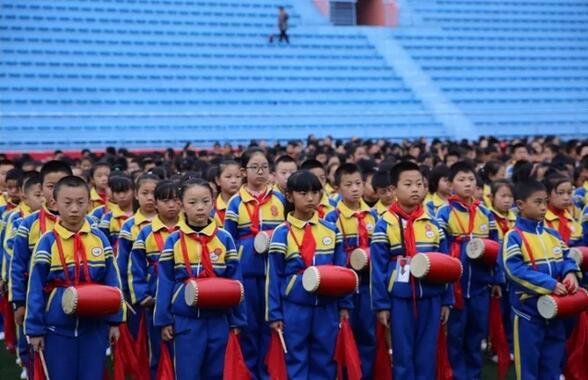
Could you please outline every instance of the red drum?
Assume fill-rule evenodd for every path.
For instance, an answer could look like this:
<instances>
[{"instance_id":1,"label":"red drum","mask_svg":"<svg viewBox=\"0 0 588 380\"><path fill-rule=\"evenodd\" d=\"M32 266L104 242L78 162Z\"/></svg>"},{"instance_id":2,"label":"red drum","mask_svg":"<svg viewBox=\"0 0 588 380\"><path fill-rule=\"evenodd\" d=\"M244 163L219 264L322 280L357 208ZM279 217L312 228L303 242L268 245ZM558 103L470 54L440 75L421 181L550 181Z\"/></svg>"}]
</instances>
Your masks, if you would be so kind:
<instances>
[{"instance_id":1,"label":"red drum","mask_svg":"<svg viewBox=\"0 0 588 380\"><path fill-rule=\"evenodd\" d=\"M354 292L358 289L359 283L358 276L356 272L350 269L344 267L333 265L321 265L319 266L310 266L304 271L302 281L304 289L309 292L321 295L338 297L350 294Z\"/></svg>"},{"instance_id":2,"label":"red drum","mask_svg":"<svg viewBox=\"0 0 588 380\"><path fill-rule=\"evenodd\" d=\"M368 248L365 249L361 248L356 248L351 252L350 257L350 265L354 270L359 271L366 269L369 265L370 259L370 249Z\"/></svg>"},{"instance_id":3,"label":"red drum","mask_svg":"<svg viewBox=\"0 0 588 380\"><path fill-rule=\"evenodd\" d=\"M466 246L466 250L467 256L471 259L475 260L479 260L485 264L489 266L495 266L497 263L497 259L499 254L500 248L500 244L492 240L488 239L475 238L470 240Z\"/></svg>"},{"instance_id":4,"label":"red drum","mask_svg":"<svg viewBox=\"0 0 588 380\"><path fill-rule=\"evenodd\" d=\"M563 296L549 295L541 296L537 302L537 308L540 315L546 319L552 319L558 317L563 317L578 314L588 309L588 290L581 288L575 293L576 294Z\"/></svg>"},{"instance_id":5,"label":"red drum","mask_svg":"<svg viewBox=\"0 0 588 380\"><path fill-rule=\"evenodd\" d=\"M124 301L122 293L119 288L105 285L95 284L82 284L80 285L67 287L64 291L61 302L64 313L68 315L75 315L83 317L101 317L114 314L120 311Z\"/></svg>"},{"instance_id":6,"label":"red drum","mask_svg":"<svg viewBox=\"0 0 588 380\"><path fill-rule=\"evenodd\" d=\"M254 243L253 241L254 248L257 253L261 254L268 253L269 249L273 232L273 230L262 231L258 232L254 238Z\"/></svg>"},{"instance_id":7,"label":"red drum","mask_svg":"<svg viewBox=\"0 0 588 380\"><path fill-rule=\"evenodd\" d=\"M576 247L570 248L569 253L570 257L575 261L583 272L584 272L588 271L588 247L582 247L584 246L580 247Z\"/></svg>"},{"instance_id":8,"label":"red drum","mask_svg":"<svg viewBox=\"0 0 588 380\"><path fill-rule=\"evenodd\" d=\"M186 281L185 288L185 301L186 305L206 309L224 309L234 307L241 303L244 297L244 288L240 281L230 279L215 277L207 278L192 278Z\"/></svg>"},{"instance_id":9,"label":"red drum","mask_svg":"<svg viewBox=\"0 0 588 380\"><path fill-rule=\"evenodd\" d=\"M460 279L463 271L463 268L460 261L457 259L445 254L434 252L428 253L420 253L412 257L410 267L411 274L416 278L422 280L432 283L439 284L452 283Z\"/></svg>"}]
</instances>

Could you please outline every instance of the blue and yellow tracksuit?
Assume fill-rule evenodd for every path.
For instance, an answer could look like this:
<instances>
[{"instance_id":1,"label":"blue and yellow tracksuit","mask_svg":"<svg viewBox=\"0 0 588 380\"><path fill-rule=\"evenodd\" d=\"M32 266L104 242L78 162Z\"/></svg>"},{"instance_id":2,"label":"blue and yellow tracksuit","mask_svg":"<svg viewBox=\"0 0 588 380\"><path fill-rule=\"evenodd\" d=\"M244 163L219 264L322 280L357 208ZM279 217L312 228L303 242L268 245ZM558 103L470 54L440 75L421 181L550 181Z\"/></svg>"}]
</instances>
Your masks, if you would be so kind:
<instances>
[{"instance_id":1,"label":"blue and yellow tracksuit","mask_svg":"<svg viewBox=\"0 0 588 380\"><path fill-rule=\"evenodd\" d=\"M442 198L437 194L439 193L435 193L431 195L430 194L430 199L424 202L424 206L429 215L434 218L437 214L438 209L442 206L448 202Z\"/></svg>"},{"instance_id":2,"label":"blue and yellow tracksuit","mask_svg":"<svg viewBox=\"0 0 588 380\"><path fill-rule=\"evenodd\" d=\"M492 267L468 258L465 247L470 238L483 238L498 241L498 235L494 218L491 212L484 206L478 205L475 210L475 214L471 233L468 233L469 225L469 213L467 208L459 202L451 201L438 210L437 219L447 238L451 253L461 260L463 267L463 274L460 282L454 285L456 298L454 308L451 313L448 323L448 353L455 380L476 380L480 378L482 365L481 341L487 336L490 295L490 286L504 283L504 275L500 265Z\"/></svg>"},{"instance_id":3,"label":"blue and yellow tracksuit","mask_svg":"<svg viewBox=\"0 0 588 380\"><path fill-rule=\"evenodd\" d=\"M515 367L517 379L521 380L546 379L559 379L564 354L565 338L564 320L557 318L547 321L539 315L537 309L537 300L542 295L552 294L558 281L562 281L568 273L580 273L577 265L568 255L568 248L555 230L545 227L543 221L535 221L518 217L515 225L517 229L509 231L504 240L502 251L502 259L507 278L511 286L510 300L513 314Z\"/></svg>"},{"instance_id":4,"label":"blue and yellow tracksuit","mask_svg":"<svg viewBox=\"0 0 588 380\"><path fill-rule=\"evenodd\" d=\"M327 191L323 191L317 210L320 218L323 219L331 212L335 209L335 205L331 200L328 195Z\"/></svg>"},{"instance_id":5,"label":"blue and yellow tracksuit","mask_svg":"<svg viewBox=\"0 0 588 380\"><path fill-rule=\"evenodd\" d=\"M436 371L436 355L442 306L449 306L454 303L452 285L437 285L411 278L409 267L402 267L403 261L407 259L406 247L404 243L404 235L403 220L393 212L388 212L377 222L371 244L371 301L374 312L386 310L390 311L390 322L392 339L394 379L434 379ZM437 252L448 253L447 242L443 231L435 220L426 212L414 221L414 232L417 252ZM408 271L403 277L400 271Z\"/></svg>"},{"instance_id":6,"label":"blue and yellow tracksuit","mask_svg":"<svg viewBox=\"0 0 588 380\"><path fill-rule=\"evenodd\" d=\"M217 227L213 220L198 233L184 223L179 224L179 230L171 234L166 241L164 250L159 258L158 275L154 321L157 327L173 326L174 330L173 348L176 380L221 379L224 367L224 356L230 328L243 328L246 324L245 301L231 309L201 309L187 305L184 298L185 282L190 276L185 264L181 243L183 234L187 250L186 254L189 261L192 275L197 278L204 270L201 259L202 248L199 242L192 239L189 235L203 235L211 239L206 245L214 272L217 276L242 281L239 257L232 238L226 231Z\"/></svg>"},{"instance_id":7,"label":"blue and yellow tracksuit","mask_svg":"<svg viewBox=\"0 0 588 380\"><path fill-rule=\"evenodd\" d=\"M26 303L26 311L24 329L26 336L44 336L45 342L44 352L50 379L102 379L105 361L105 351L108 346L108 325L119 325L124 319L124 306L118 313L102 318L80 317L64 314L61 303L65 287L74 283L76 262L74 250L75 234L57 223L52 232L44 234L35 249L30 274ZM87 220L78 233L83 244L84 252L78 268L80 284L88 281L120 288L120 279L110 244L101 231L92 228ZM64 267L60 259L58 238L63 248L63 256L68 275L64 276ZM87 261L87 268L90 278L85 275L83 255Z\"/></svg>"},{"instance_id":8,"label":"blue and yellow tracksuit","mask_svg":"<svg viewBox=\"0 0 588 380\"><path fill-rule=\"evenodd\" d=\"M370 300L370 281L368 269L358 273L360 284L358 292L353 295L353 300L354 308L350 316L350 321L359 350L362 366L362 371L364 378L371 378L373 363L375 356L375 314L371 307ZM358 219L355 215L356 212L365 213L365 222L368 234L367 249L378 218L376 211L372 209L362 200L359 210L352 210L346 206L344 202L339 202L336 209L327 215L325 220L335 224L343 237L343 245L347 258L347 262L351 251L360 246L359 235L359 224Z\"/></svg>"},{"instance_id":9,"label":"blue and yellow tracksuit","mask_svg":"<svg viewBox=\"0 0 588 380\"><path fill-rule=\"evenodd\" d=\"M95 221L99 226L102 219L109 211L108 207L104 205L101 205L91 210L89 214Z\"/></svg>"},{"instance_id":10,"label":"blue and yellow tracksuit","mask_svg":"<svg viewBox=\"0 0 588 380\"><path fill-rule=\"evenodd\" d=\"M116 256L117 256L119 235L126 220L129 219L129 215L122 210L115 204L110 210L110 211L103 215L100 220L99 227L102 232L108 237Z\"/></svg>"},{"instance_id":11,"label":"blue and yellow tracksuit","mask_svg":"<svg viewBox=\"0 0 588 380\"><path fill-rule=\"evenodd\" d=\"M316 245L316 249L313 260L313 265L333 265L346 266L346 255L343 249L342 238L335 225L320 219L317 211L309 221L302 221L289 214L286 222L277 227L273 234L269 254L269 263L266 287L267 308L265 317L268 322L284 321L284 338L288 351L286 358L288 377L292 379L334 379L336 374L336 366L333 360L339 321L339 309L349 309L353 308L351 296L340 298L321 296L307 292L302 285L302 273L307 267L300 253L299 243L303 244L305 226L309 223Z\"/></svg>"},{"instance_id":12,"label":"blue and yellow tracksuit","mask_svg":"<svg viewBox=\"0 0 588 380\"><path fill-rule=\"evenodd\" d=\"M92 187L90 193L90 210L94 210L99 207L101 206L105 206L107 208L104 212L104 214L111 210L116 204L112 202L105 197L101 196L97 191L96 188Z\"/></svg>"},{"instance_id":13,"label":"blue and yellow tracksuit","mask_svg":"<svg viewBox=\"0 0 588 380\"><path fill-rule=\"evenodd\" d=\"M582 187L576 188L574 192L573 200L576 207L582 210L587 204L588 206L588 181L585 181Z\"/></svg>"},{"instance_id":14,"label":"blue and yellow tracksuit","mask_svg":"<svg viewBox=\"0 0 588 380\"><path fill-rule=\"evenodd\" d=\"M582 226L580 222L575 218L571 214L567 209L564 213L565 218L567 221L570 234L569 241L565 241L567 246L572 247L582 245L583 236L582 235ZM554 229L559 232L560 226L560 222L558 216L548 209L545 216L545 223L547 227Z\"/></svg>"},{"instance_id":15,"label":"blue and yellow tracksuit","mask_svg":"<svg viewBox=\"0 0 588 380\"><path fill-rule=\"evenodd\" d=\"M22 201L17 207L5 213L3 217L3 230L0 236L2 259L1 271L0 276L3 281L8 282L10 265L13 254L13 239L16 234L16 230L18 229L18 225L23 218L31 214L31 208Z\"/></svg>"},{"instance_id":16,"label":"blue and yellow tracksuit","mask_svg":"<svg viewBox=\"0 0 588 380\"><path fill-rule=\"evenodd\" d=\"M388 210L388 206L387 208L379 199L378 202L371 208L375 210L378 216L378 217L382 217Z\"/></svg>"},{"instance_id":17,"label":"blue and yellow tracksuit","mask_svg":"<svg viewBox=\"0 0 588 380\"><path fill-rule=\"evenodd\" d=\"M139 304L149 296L155 298L158 272L158 264L159 258L165 246L165 241L170 234L178 228L174 227L168 228L157 215L150 224L141 229L133 245L129 259L128 278L128 283L132 305L137 305L136 310L140 310ZM160 346L161 340L160 329L153 326L153 308L150 307L145 309L149 341L150 365L152 378L155 378L156 371L160 356Z\"/></svg>"},{"instance_id":18,"label":"blue and yellow tracksuit","mask_svg":"<svg viewBox=\"0 0 588 380\"><path fill-rule=\"evenodd\" d=\"M223 228L227 207L227 202L225 202L222 198L221 194L219 194L216 199L214 209L212 210L212 214L211 216L217 224L218 228Z\"/></svg>"},{"instance_id":19,"label":"blue and yellow tracksuit","mask_svg":"<svg viewBox=\"0 0 588 380\"><path fill-rule=\"evenodd\" d=\"M252 228L251 214L257 201L243 186L238 193L230 199L226 213L224 226L234 239L240 257L247 308L247 325L241 336L241 343L244 357L248 367L255 378L267 378L264 362L265 356L268 349L270 333L264 317L265 299L266 255L255 252L253 245L255 234ZM268 201L261 206L259 212L259 230L273 230L284 221L284 208L285 200L282 194L268 189L262 197L268 197Z\"/></svg>"}]
</instances>

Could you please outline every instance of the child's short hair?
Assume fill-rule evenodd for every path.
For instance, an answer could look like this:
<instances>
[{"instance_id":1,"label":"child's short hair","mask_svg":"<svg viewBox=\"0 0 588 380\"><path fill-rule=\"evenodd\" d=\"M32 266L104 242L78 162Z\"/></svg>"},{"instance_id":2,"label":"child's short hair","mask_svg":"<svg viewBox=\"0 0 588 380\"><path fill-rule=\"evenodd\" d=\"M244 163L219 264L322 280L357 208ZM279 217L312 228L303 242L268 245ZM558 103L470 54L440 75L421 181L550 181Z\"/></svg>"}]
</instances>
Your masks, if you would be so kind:
<instances>
[{"instance_id":1,"label":"child's short hair","mask_svg":"<svg viewBox=\"0 0 588 380\"><path fill-rule=\"evenodd\" d=\"M494 181L493 181L490 186L490 191L493 196L503 187L508 187L513 195L514 193L514 186L512 182L506 179L499 179Z\"/></svg>"},{"instance_id":2,"label":"child's short hair","mask_svg":"<svg viewBox=\"0 0 588 380\"><path fill-rule=\"evenodd\" d=\"M473 166L469 163L465 161L459 161L455 163L449 168L449 174L448 178L451 182L454 180L458 173L470 173L474 175L475 176L476 174Z\"/></svg>"},{"instance_id":3,"label":"child's short hair","mask_svg":"<svg viewBox=\"0 0 588 380\"><path fill-rule=\"evenodd\" d=\"M204 187L208 189L210 191L210 195L213 196L214 192L209 182L204 179L200 178L191 178L184 181L182 182L180 187L179 190L179 195L182 199L187 190L193 187L198 186Z\"/></svg>"},{"instance_id":4,"label":"child's short hair","mask_svg":"<svg viewBox=\"0 0 588 380\"><path fill-rule=\"evenodd\" d=\"M109 169L111 169L111 165L106 161L104 160L100 160L94 164L90 170L89 177L92 179L97 169L101 167L105 167Z\"/></svg>"},{"instance_id":5,"label":"child's short hair","mask_svg":"<svg viewBox=\"0 0 588 380\"><path fill-rule=\"evenodd\" d=\"M287 180L286 189L287 192L297 192L318 191L322 191L322 185L318 177L312 173L306 170L299 170L291 175Z\"/></svg>"},{"instance_id":6,"label":"child's short hair","mask_svg":"<svg viewBox=\"0 0 588 380\"><path fill-rule=\"evenodd\" d=\"M371 181L371 184L374 190L383 189L385 189L392 185L391 176L391 174L389 170L379 170L374 173L374 174Z\"/></svg>"},{"instance_id":7,"label":"child's short hair","mask_svg":"<svg viewBox=\"0 0 588 380\"><path fill-rule=\"evenodd\" d=\"M546 188L544 184L534 179L528 178L528 179L520 181L516 184L514 194L515 200L525 201L533 194L540 191L546 191Z\"/></svg>"},{"instance_id":8,"label":"child's short hair","mask_svg":"<svg viewBox=\"0 0 588 380\"><path fill-rule=\"evenodd\" d=\"M325 170L324 165L319 161L315 159L307 159L300 165L300 169L302 170L306 170L319 169Z\"/></svg>"},{"instance_id":9,"label":"child's short hair","mask_svg":"<svg viewBox=\"0 0 588 380\"><path fill-rule=\"evenodd\" d=\"M430 194L436 193L438 189L439 181L443 178L449 178L450 173L449 169L446 165L442 164L437 166L431 171L428 184Z\"/></svg>"},{"instance_id":10,"label":"child's short hair","mask_svg":"<svg viewBox=\"0 0 588 380\"><path fill-rule=\"evenodd\" d=\"M53 190L53 198L57 200L59 191L64 187L78 188L84 188L90 197L90 189L87 183L80 177L71 175L64 177L57 182Z\"/></svg>"},{"instance_id":11,"label":"child's short hair","mask_svg":"<svg viewBox=\"0 0 588 380\"><path fill-rule=\"evenodd\" d=\"M6 181L11 181L9 180L16 181L17 181L17 187L19 182L20 182L23 175L23 173L20 169L16 168L11 168L6 174L5 182Z\"/></svg>"},{"instance_id":12,"label":"child's short hair","mask_svg":"<svg viewBox=\"0 0 588 380\"><path fill-rule=\"evenodd\" d=\"M111 175L109 179L108 184L110 188L113 193L115 192L119 193L126 192L130 190L134 190L135 187L133 181L129 176L120 174L114 174L116 175Z\"/></svg>"},{"instance_id":13,"label":"child's short hair","mask_svg":"<svg viewBox=\"0 0 588 380\"><path fill-rule=\"evenodd\" d=\"M47 162L42 166L40 171L42 182L44 182L47 175L54 173L62 173L68 176L74 175L70 166L65 161L59 160L52 160Z\"/></svg>"},{"instance_id":14,"label":"child's short hair","mask_svg":"<svg viewBox=\"0 0 588 380\"><path fill-rule=\"evenodd\" d=\"M150 173L146 173L141 175L136 179L135 184L135 189L138 191L144 182L152 181L156 183L156 184L160 182L161 180L162 179L158 176L154 174Z\"/></svg>"},{"instance_id":15,"label":"child's short hair","mask_svg":"<svg viewBox=\"0 0 588 380\"><path fill-rule=\"evenodd\" d=\"M154 196L156 201L161 200L169 200L176 199L180 198L179 193L179 185L177 182L169 180L165 180L158 183L155 189Z\"/></svg>"},{"instance_id":16,"label":"child's short hair","mask_svg":"<svg viewBox=\"0 0 588 380\"><path fill-rule=\"evenodd\" d=\"M335 174L335 185L338 186L340 185L341 181L343 175L350 175L355 174L357 173L361 175L362 174L360 169L358 165L351 163L343 163L336 169Z\"/></svg>"},{"instance_id":17,"label":"child's short hair","mask_svg":"<svg viewBox=\"0 0 588 380\"><path fill-rule=\"evenodd\" d=\"M38 174L36 171L24 171L26 172L21 172L21 174L17 180L17 187L22 190L24 191L24 185L33 175Z\"/></svg>"},{"instance_id":18,"label":"child's short hair","mask_svg":"<svg viewBox=\"0 0 588 380\"><path fill-rule=\"evenodd\" d=\"M297 167L297 164L295 160L291 157L288 155L280 155L275 161L273 166L274 170L277 168L278 164L283 163L294 163Z\"/></svg>"},{"instance_id":19,"label":"child's short hair","mask_svg":"<svg viewBox=\"0 0 588 380\"><path fill-rule=\"evenodd\" d=\"M390 178L391 183L393 186L397 186L401 175L403 172L412 171L416 171L421 173L418 165L411 161L402 161L397 164L391 169Z\"/></svg>"},{"instance_id":20,"label":"child's short hair","mask_svg":"<svg viewBox=\"0 0 588 380\"><path fill-rule=\"evenodd\" d=\"M241 167L245 169L248 165L253 156L257 154L260 154L267 158L266 154L263 150L259 148L254 147L248 149L241 155L240 160Z\"/></svg>"},{"instance_id":21,"label":"child's short hair","mask_svg":"<svg viewBox=\"0 0 588 380\"><path fill-rule=\"evenodd\" d=\"M557 174L546 177L543 182L545 186L547 193L550 194L555 191L556 191L559 186L564 183L568 182L572 183L572 181L569 177Z\"/></svg>"},{"instance_id":22,"label":"child's short hair","mask_svg":"<svg viewBox=\"0 0 588 380\"><path fill-rule=\"evenodd\" d=\"M23 180L22 189L24 193L27 193L32 187L36 185L40 185L42 183L42 179L40 173L33 171L29 172L28 172L23 175Z\"/></svg>"}]
</instances>

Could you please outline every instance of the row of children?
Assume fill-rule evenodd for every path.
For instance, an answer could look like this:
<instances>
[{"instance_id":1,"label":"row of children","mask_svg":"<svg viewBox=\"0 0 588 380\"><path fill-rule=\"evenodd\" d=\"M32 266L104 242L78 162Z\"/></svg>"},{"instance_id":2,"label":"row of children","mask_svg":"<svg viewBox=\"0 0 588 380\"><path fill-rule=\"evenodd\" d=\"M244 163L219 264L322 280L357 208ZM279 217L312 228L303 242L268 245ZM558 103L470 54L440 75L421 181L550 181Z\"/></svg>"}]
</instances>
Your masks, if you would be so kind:
<instances>
[{"instance_id":1,"label":"row of children","mask_svg":"<svg viewBox=\"0 0 588 380\"><path fill-rule=\"evenodd\" d=\"M340 321L349 320L358 346L364 378L376 378L377 326L389 328L395 378L435 378L439 326L446 323L449 357L454 379L478 379L482 368L481 342L487 337L490 297L508 296L508 307L514 309L512 348L519 378L554 378L563 372L563 340L556 321L546 325L535 309L539 294L576 292L578 267L568 256L568 246L583 244L582 225L568 213L572 206L572 180L562 175L550 176L545 185L531 180L519 181L515 190L510 182L495 177L489 193L476 192L476 172L470 164L458 161L449 168L440 165L424 177L422 167L407 161L377 171L361 170L357 164L343 163L328 171L320 161L309 158L298 167L296 159L283 155L271 165L262 149L249 149L236 161L223 161L210 182L185 176L181 185L152 174L141 174L135 181L120 173L111 174L109 165L100 161L91 169L91 190L60 160L44 164L39 175L11 171L6 175L7 199L3 221L3 277L20 331L19 352L23 364L28 361L25 335L36 350L44 349L51 378L100 378L106 347L118 338L118 324L126 320L123 311L98 321L65 315L60 305L67 284L83 282L98 282L120 287L129 305L126 319L134 339L148 331L151 377L155 377L162 339L169 342L178 379L221 378L224 366L224 352L230 330L238 334L247 366L254 378L268 378L266 358L272 329L284 334L288 378L336 378L335 343ZM358 292L342 298L319 296L305 290L301 273L309 266L329 264L350 266L349 257L356 248L371 250L370 266L358 271ZM193 277L228 277L243 283L245 300L230 310L205 310L186 306L186 281ZM456 284L433 285L410 275L411 258L418 252L442 252L461 260L465 272ZM503 258L491 267L467 258L466 245L473 237L505 242ZM262 231L272 232L268 252L255 246L255 239ZM513 196L520 212L515 223ZM59 359L67 354L71 361L67 366Z\"/></svg>"}]
</instances>

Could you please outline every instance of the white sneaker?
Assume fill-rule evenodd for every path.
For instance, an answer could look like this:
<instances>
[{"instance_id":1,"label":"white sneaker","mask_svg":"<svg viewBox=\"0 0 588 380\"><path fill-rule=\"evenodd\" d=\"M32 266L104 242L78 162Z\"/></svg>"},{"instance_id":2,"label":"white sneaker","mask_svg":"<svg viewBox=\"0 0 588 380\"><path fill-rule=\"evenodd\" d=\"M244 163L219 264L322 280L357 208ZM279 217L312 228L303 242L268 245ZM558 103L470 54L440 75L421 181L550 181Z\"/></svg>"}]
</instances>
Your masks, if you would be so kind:
<instances>
[{"instance_id":1,"label":"white sneaker","mask_svg":"<svg viewBox=\"0 0 588 380\"><path fill-rule=\"evenodd\" d=\"M488 347L488 343L485 339L481 341L481 349L482 351L486 351Z\"/></svg>"},{"instance_id":2,"label":"white sneaker","mask_svg":"<svg viewBox=\"0 0 588 380\"><path fill-rule=\"evenodd\" d=\"M16 362L16 364L20 367L22 366L22 362L20 358L17 358L15 362Z\"/></svg>"},{"instance_id":3,"label":"white sneaker","mask_svg":"<svg viewBox=\"0 0 588 380\"><path fill-rule=\"evenodd\" d=\"M498 363L498 355L494 355L491 357L491 361L494 363Z\"/></svg>"},{"instance_id":4,"label":"white sneaker","mask_svg":"<svg viewBox=\"0 0 588 380\"><path fill-rule=\"evenodd\" d=\"M111 354L111 349L109 346L106 351L106 356L110 356Z\"/></svg>"},{"instance_id":5,"label":"white sneaker","mask_svg":"<svg viewBox=\"0 0 588 380\"><path fill-rule=\"evenodd\" d=\"M5 334L2 330L2 332L0 332L0 341L4 340L5 338Z\"/></svg>"},{"instance_id":6,"label":"white sneaker","mask_svg":"<svg viewBox=\"0 0 588 380\"><path fill-rule=\"evenodd\" d=\"M560 380L565 380L565 377L562 373L559 377Z\"/></svg>"},{"instance_id":7,"label":"white sneaker","mask_svg":"<svg viewBox=\"0 0 588 380\"><path fill-rule=\"evenodd\" d=\"M20 379L25 380L27 379L27 372L26 368L23 368L20 375Z\"/></svg>"},{"instance_id":8,"label":"white sneaker","mask_svg":"<svg viewBox=\"0 0 588 380\"><path fill-rule=\"evenodd\" d=\"M512 353L510 353L510 360L513 361L514 361L514 354Z\"/></svg>"}]
</instances>

